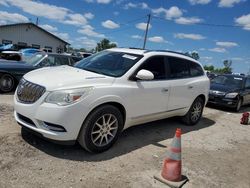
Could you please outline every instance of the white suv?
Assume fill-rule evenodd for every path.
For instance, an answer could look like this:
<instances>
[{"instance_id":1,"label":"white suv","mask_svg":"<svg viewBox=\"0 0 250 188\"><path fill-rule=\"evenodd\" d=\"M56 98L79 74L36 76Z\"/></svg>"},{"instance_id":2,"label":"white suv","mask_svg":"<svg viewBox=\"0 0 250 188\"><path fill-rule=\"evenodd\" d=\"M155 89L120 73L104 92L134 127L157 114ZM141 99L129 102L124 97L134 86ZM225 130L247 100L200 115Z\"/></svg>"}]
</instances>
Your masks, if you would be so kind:
<instances>
[{"instance_id":1,"label":"white suv","mask_svg":"<svg viewBox=\"0 0 250 188\"><path fill-rule=\"evenodd\" d=\"M66 66L43 68L27 73L20 82L15 94L14 100L15 104L15 120L24 127L37 133L46 138L56 141L77 141L87 150L93 152L101 152L111 147L123 130L131 126L174 116L181 116L184 122L189 125L194 125L200 120L204 106L208 100L209 84L209 80L200 64L195 60L182 54L168 51L151 51L135 49L115 48L97 53L78 62L74 67Z\"/></svg>"}]
</instances>

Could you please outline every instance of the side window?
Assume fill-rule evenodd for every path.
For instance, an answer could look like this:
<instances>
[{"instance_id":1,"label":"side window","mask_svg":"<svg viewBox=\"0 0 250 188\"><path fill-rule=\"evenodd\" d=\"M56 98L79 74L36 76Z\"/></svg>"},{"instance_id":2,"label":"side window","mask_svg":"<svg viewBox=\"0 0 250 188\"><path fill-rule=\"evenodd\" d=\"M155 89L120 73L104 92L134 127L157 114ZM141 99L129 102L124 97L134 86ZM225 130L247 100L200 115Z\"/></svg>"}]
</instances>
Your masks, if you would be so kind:
<instances>
[{"instance_id":1,"label":"side window","mask_svg":"<svg viewBox=\"0 0 250 188\"><path fill-rule=\"evenodd\" d=\"M169 57L168 59L170 71L170 78L176 79L177 78L185 78L189 77L189 71L188 62L185 60L179 58Z\"/></svg>"},{"instance_id":2,"label":"side window","mask_svg":"<svg viewBox=\"0 0 250 188\"><path fill-rule=\"evenodd\" d=\"M145 62L140 68L140 70L143 69L150 71L154 74L154 80L159 80L166 79L165 63L164 58L163 56L159 56L155 57L152 57Z\"/></svg>"},{"instance_id":3,"label":"side window","mask_svg":"<svg viewBox=\"0 0 250 188\"><path fill-rule=\"evenodd\" d=\"M204 75L203 71L200 65L194 62L190 61L189 60L190 73L191 77L201 76Z\"/></svg>"},{"instance_id":4,"label":"side window","mask_svg":"<svg viewBox=\"0 0 250 188\"><path fill-rule=\"evenodd\" d=\"M40 63L40 66L55 66L55 58L51 56L50 56L46 58Z\"/></svg>"},{"instance_id":5,"label":"side window","mask_svg":"<svg viewBox=\"0 0 250 188\"><path fill-rule=\"evenodd\" d=\"M69 59L66 57L55 57L55 65L59 66L60 65L69 65Z\"/></svg>"},{"instance_id":6,"label":"side window","mask_svg":"<svg viewBox=\"0 0 250 188\"><path fill-rule=\"evenodd\" d=\"M248 78L246 79L245 88L250 89L250 78Z\"/></svg>"}]
</instances>

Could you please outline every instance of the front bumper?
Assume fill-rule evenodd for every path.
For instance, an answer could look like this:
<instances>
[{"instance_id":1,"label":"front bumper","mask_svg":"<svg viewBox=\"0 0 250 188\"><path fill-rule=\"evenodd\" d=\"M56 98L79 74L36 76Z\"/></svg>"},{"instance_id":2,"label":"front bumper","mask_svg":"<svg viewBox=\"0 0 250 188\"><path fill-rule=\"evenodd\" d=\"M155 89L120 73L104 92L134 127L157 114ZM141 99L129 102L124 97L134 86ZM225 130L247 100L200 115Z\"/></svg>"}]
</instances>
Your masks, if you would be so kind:
<instances>
[{"instance_id":1,"label":"front bumper","mask_svg":"<svg viewBox=\"0 0 250 188\"><path fill-rule=\"evenodd\" d=\"M237 102L238 102L237 98L232 98L234 99L228 98L224 98L224 96L217 96L209 94L209 97L208 104L211 103L209 104L214 104L227 107L231 108L235 108L237 106Z\"/></svg>"},{"instance_id":2,"label":"front bumper","mask_svg":"<svg viewBox=\"0 0 250 188\"><path fill-rule=\"evenodd\" d=\"M15 93L14 100L14 110L15 108L14 114L16 121L23 126L42 135L42 137L47 138L51 140L62 141L72 141L77 139L80 130L83 122L86 117L88 113L88 107L83 106L80 102L71 105L65 106L59 106L55 104L45 103L44 104L44 100L48 94L46 91L41 98L34 103L30 104L25 104L17 101ZM48 125L58 126L53 130L51 130ZM58 127L61 128L56 131Z\"/></svg>"}]
</instances>

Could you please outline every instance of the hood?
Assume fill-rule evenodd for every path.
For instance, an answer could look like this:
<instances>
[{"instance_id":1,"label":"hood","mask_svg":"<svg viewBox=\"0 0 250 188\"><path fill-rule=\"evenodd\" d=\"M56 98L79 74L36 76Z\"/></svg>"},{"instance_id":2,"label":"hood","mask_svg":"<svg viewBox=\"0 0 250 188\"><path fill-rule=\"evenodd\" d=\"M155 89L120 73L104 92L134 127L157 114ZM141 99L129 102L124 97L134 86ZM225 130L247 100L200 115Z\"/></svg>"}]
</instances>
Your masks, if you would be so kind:
<instances>
[{"instance_id":1,"label":"hood","mask_svg":"<svg viewBox=\"0 0 250 188\"><path fill-rule=\"evenodd\" d=\"M26 63L22 61L18 61L4 60L0 60L0 69L4 68L5 69L15 69L22 68L20 69L27 68L33 68L33 66Z\"/></svg>"},{"instance_id":2,"label":"hood","mask_svg":"<svg viewBox=\"0 0 250 188\"><path fill-rule=\"evenodd\" d=\"M232 92L236 92L240 90L239 88L235 88L225 85L215 83L211 83L210 88L210 90L217 91L226 92L224 93Z\"/></svg>"},{"instance_id":3,"label":"hood","mask_svg":"<svg viewBox=\"0 0 250 188\"><path fill-rule=\"evenodd\" d=\"M40 85L46 87L46 90L51 91L53 90L66 89L82 87L94 86L101 85L111 85L115 79L115 78L95 73L79 69L74 67L66 66L60 66L58 67L51 67L38 69L30 72L24 75L24 79L25 79L33 83L39 84Z\"/></svg>"}]
</instances>

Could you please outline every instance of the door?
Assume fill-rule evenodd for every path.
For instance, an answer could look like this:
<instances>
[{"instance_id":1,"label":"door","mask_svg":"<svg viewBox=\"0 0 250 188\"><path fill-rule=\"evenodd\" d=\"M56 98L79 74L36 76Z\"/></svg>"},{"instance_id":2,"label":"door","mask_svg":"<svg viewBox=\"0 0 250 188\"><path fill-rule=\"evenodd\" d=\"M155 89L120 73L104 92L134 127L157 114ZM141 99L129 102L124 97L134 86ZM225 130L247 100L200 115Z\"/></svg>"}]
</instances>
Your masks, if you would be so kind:
<instances>
[{"instance_id":1,"label":"door","mask_svg":"<svg viewBox=\"0 0 250 188\"><path fill-rule=\"evenodd\" d=\"M168 109L171 110L179 110L183 108L189 108L192 103L194 99L194 95L195 89L196 84L195 83L197 79L195 78L190 78L189 66L188 61L185 60L180 58L172 57L168 57L168 65L171 82L171 89L169 99Z\"/></svg>"},{"instance_id":2,"label":"door","mask_svg":"<svg viewBox=\"0 0 250 188\"><path fill-rule=\"evenodd\" d=\"M249 104L250 102L250 78L247 78L245 84L245 88L244 95L245 93L244 100L244 104Z\"/></svg>"},{"instance_id":3,"label":"door","mask_svg":"<svg viewBox=\"0 0 250 188\"><path fill-rule=\"evenodd\" d=\"M130 82L130 91L126 97L128 101L129 107L128 113L131 113L130 116L133 119L140 119L154 117L166 113L167 109L168 100L170 89L170 82L166 78L166 73L165 60L164 56L156 56L152 57L145 61L136 72L136 73L143 69L151 72L155 75L153 80L138 80Z\"/></svg>"}]
</instances>

